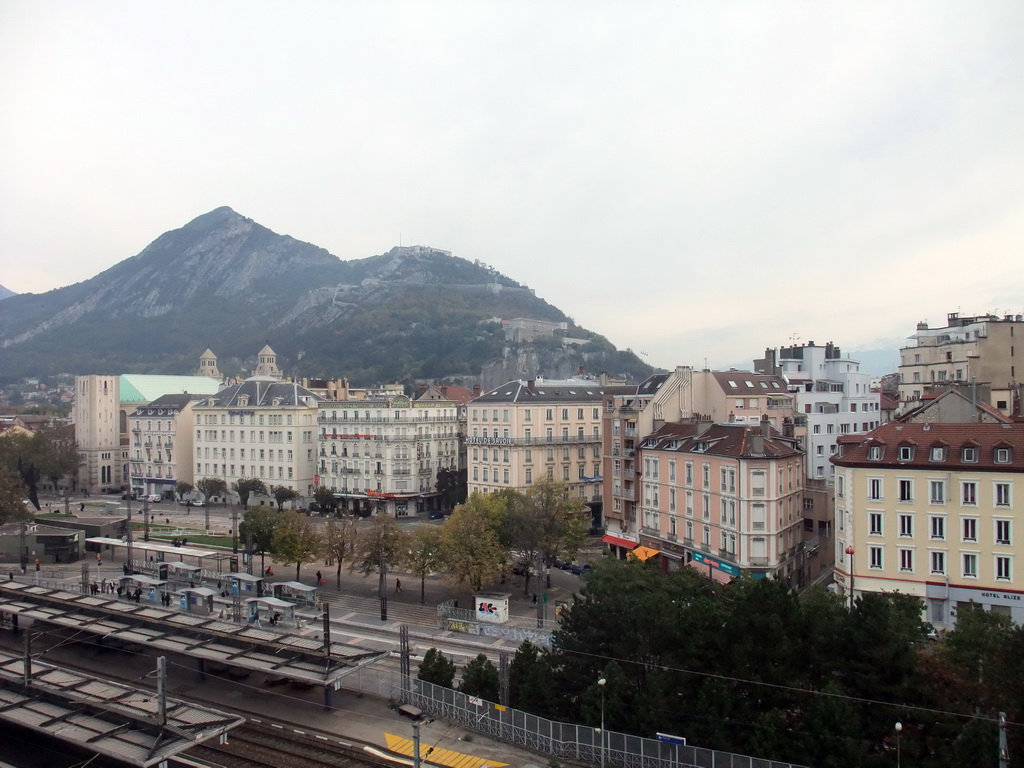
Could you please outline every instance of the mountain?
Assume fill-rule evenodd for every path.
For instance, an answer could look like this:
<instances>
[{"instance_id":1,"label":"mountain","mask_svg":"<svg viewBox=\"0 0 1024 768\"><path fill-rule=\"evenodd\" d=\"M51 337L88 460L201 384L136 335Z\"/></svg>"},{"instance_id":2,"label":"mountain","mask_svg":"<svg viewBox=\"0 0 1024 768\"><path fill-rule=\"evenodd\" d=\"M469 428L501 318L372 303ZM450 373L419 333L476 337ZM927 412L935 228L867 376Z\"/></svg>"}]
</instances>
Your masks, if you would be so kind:
<instances>
[{"instance_id":1,"label":"mountain","mask_svg":"<svg viewBox=\"0 0 1024 768\"><path fill-rule=\"evenodd\" d=\"M652 370L630 352L619 352L604 338L576 326L561 310L536 297L533 291L478 261L472 262L432 248L406 247L362 259L343 261L322 248L274 232L224 206L158 237L142 252L81 283L40 294L14 295L0 303L0 383L56 373L192 373L207 346L216 353L221 372L237 376L253 369L256 352L268 342L278 354L278 364L289 376L347 376L355 385L455 376L472 379L508 360L526 360L524 374L559 377L585 369L639 379ZM566 324L565 336L590 340L583 346L566 346L557 337L520 344L506 341L505 325L492 320L521 317Z\"/></svg>"},{"instance_id":2,"label":"mountain","mask_svg":"<svg viewBox=\"0 0 1024 768\"><path fill-rule=\"evenodd\" d=\"M18 294L12 291L1 285L0 286L0 300L2 300Z\"/></svg>"}]
</instances>

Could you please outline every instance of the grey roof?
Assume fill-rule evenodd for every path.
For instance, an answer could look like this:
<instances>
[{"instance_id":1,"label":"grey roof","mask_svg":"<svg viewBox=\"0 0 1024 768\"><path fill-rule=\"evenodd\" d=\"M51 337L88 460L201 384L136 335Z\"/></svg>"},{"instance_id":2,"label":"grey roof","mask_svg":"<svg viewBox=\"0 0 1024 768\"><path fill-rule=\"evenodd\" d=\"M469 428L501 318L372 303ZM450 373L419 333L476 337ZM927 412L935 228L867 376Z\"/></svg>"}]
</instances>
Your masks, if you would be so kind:
<instances>
[{"instance_id":1,"label":"grey roof","mask_svg":"<svg viewBox=\"0 0 1024 768\"><path fill-rule=\"evenodd\" d=\"M292 382L283 382L262 378L250 378L240 383L227 387L211 397L206 398L195 405L197 409L213 407L248 407L287 407L304 406L309 403L314 405L325 400L304 387ZM244 397L248 401L246 405L239 405L239 400ZM308 398L307 402L302 402L301 398ZM281 401L275 406L274 402L279 399Z\"/></svg>"},{"instance_id":2,"label":"grey roof","mask_svg":"<svg viewBox=\"0 0 1024 768\"><path fill-rule=\"evenodd\" d=\"M186 394L167 394L160 397L146 405L140 406L133 415L134 417L166 415L171 416L180 411L187 406L190 401L201 399L203 394ZM159 410L164 410L166 414L159 414ZM166 413L166 411L172 411L172 413Z\"/></svg>"},{"instance_id":3,"label":"grey roof","mask_svg":"<svg viewBox=\"0 0 1024 768\"><path fill-rule=\"evenodd\" d=\"M536 381L531 388L529 381L513 380L474 399L469 403L484 405L491 403L530 403L559 402L574 403L584 401L600 402L608 389L596 381L584 380Z\"/></svg>"}]
</instances>

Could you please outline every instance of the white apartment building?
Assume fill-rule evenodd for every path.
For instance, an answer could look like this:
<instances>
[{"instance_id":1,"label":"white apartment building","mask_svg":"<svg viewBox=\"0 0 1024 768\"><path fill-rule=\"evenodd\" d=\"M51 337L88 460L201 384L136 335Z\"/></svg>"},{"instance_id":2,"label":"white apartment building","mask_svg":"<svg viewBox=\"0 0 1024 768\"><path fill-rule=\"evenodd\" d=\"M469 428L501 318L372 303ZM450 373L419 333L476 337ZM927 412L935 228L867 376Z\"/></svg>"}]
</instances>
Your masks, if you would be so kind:
<instances>
[{"instance_id":1,"label":"white apartment building","mask_svg":"<svg viewBox=\"0 0 1024 768\"><path fill-rule=\"evenodd\" d=\"M376 512L401 517L432 509L438 496L437 477L440 469L459 469L459 403L434 397L412 400L403 394L376 400L322 401L318 407L317 485L331 489L344 510L363 513Z\"/></svg>"},{"instance_id":2,"label":"white apartment building","mask_svg":"<svg viewBox=\"0 0 1024 768\"><path fill-rule=\"evenodd\" d=\"M139 498L156 493L170 499L178 482L193 482L194 475L192 462L193 448L193 422L192 405L202 396L196 395L181 394L163 396L128 415L129 437L129 467L131 491Z\"/></svg>"},{"instance_id":3,"label":"white apartment building","mask_svg":"<svg viewBox=\"0 0 1024 768\"><path fill-rule=\"evenodd\" d=\"M243 477L261 479L268 486L281 485L291 488L306 498L313 493L316 471L316 427L319 397L295 383L281 381L274 377L257 376L231 386L193 405L194 423L194 478L217 477L225 480L229 487Z\"/></svg>"},{"instance_id":4,"label":"white apartment building","mask_svg":"<svg viewBox=\"0 0 1024 768\"><path fill-rule=\"evenodd\" d=\"M490 493L506 488L525 490L537 479L548 477L566 482L571 493L591 503L600 502L602 402L606 389L598 381L587 379L539 380L514 380L479 396L467 404L466 448L467 449L468 492Z\"/></svg>"}]
</instances>

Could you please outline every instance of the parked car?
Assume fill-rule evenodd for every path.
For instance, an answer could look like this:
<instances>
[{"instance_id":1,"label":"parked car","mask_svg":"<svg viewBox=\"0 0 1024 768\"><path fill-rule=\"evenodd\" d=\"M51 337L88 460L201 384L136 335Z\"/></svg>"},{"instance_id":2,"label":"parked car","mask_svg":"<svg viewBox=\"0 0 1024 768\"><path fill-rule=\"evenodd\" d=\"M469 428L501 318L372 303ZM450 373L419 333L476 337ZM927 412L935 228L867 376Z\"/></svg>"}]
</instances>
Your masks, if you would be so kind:
<instances>
[{"instance_id":1,"label":"parked car","mask_svg":"<svg viewBox=\"0 0 1024 768\"><path fill-rule=\"evenodd\" d=\"M552 566L561 570L567 570L571 569L572 565L571 561L568 561L556 558L552 561Z\"/></svg>"},{"instance_id":2,"label":"parked car","mask_svg":"<svg viewBox=\"0 0 1024 768\"><path fill-rule=\"evenodd\" d=\"M195 507L204 507L206 503L202 500L193 500L192 502L192 506Z\"/></svg>"},{"instance_id":3,"label":"parked car","mask_svg":"<svg viewBox=\"0 0 1024 768\"><path fill-rule=\"evenodd\" d=\"M144 500L153 503L158 503L162 500L162 496L159 494L150 494L146 496L145 495Z\"/></svg>"},{"instance_id":4,"label":"parked car","mask_svg":"<svg viewBox=\"0 0 1024 768\"><path fill-rule=\"evenodd\" d=\"M576 575L581 575L585 573L589 573L593 570L590 564L584 563L573 563L570 567L570 572Z\"/></svg>"},{"instance_id":5,"label":"parked car","mask_svg":"<svg viewBox=\"0 0 1024 768\"><path fill-rule=\"evenodd\" d=\"M443 511L439 510L433 510L428 514L428 519L433 520L444 519L445 515Z\"/></svg>"}]
</instances>

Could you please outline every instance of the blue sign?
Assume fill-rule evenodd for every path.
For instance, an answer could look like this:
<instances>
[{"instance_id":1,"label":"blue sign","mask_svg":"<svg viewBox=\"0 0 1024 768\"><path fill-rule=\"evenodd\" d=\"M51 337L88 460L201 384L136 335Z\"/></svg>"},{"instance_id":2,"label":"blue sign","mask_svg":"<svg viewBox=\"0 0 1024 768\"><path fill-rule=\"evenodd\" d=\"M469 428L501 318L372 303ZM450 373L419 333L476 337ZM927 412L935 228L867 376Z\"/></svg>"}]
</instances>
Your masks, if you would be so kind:
<instances>
[{"instance_id":1,"label":"blue sign","mask_svg":"<svg viewBox=\"0 0 1024 768\"><path fill-rule=\"evenodd\" d=\"M697 551L693 551L693 560L724 572L734 577L740 576L740 569L731 564L726 563Z\"/></svg>"},{"instance_id":2,"label":"blue sign","mask_svg":"<svg viewBox=\"0 0 1024 768\"><path fill-rule=\"evenodd\" d=\"M658 741L686 746L686 738L665 733L657 732L656 735Z\"/></svg>"}]
</instances>

